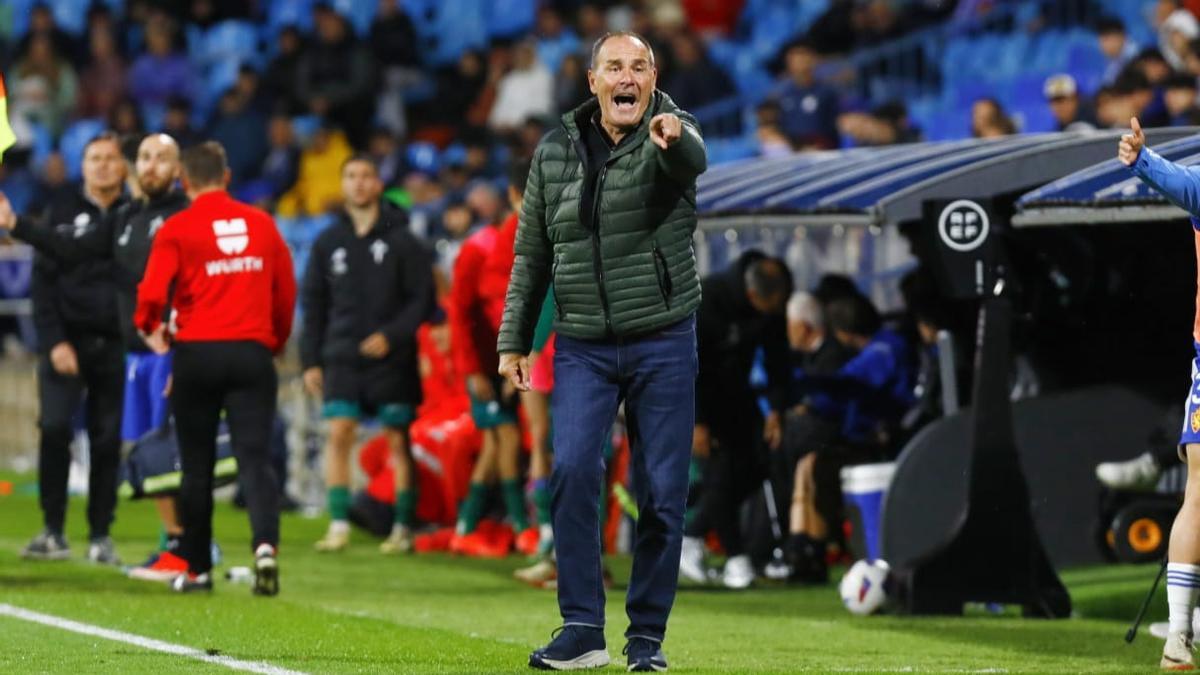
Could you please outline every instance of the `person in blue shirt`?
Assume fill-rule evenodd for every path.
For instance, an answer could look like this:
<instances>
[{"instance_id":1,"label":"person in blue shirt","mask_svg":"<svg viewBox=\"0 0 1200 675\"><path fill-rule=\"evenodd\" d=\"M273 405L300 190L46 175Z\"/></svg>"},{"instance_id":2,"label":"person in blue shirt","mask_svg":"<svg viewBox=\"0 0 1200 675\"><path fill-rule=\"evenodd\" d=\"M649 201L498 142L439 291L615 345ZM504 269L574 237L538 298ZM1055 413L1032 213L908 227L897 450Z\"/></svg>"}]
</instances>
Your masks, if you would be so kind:
<instances>
[{"instance_id":1,"label":"person in blue shirt","mask_svg":"<svg viewBox=\"0 0 1200 675\"><path fill-rule=\"evenodd\" d=\"M804 41L799 41L787 48L784 59L786 76L776 88L773 97L782 111L780 128L797 149L830 149L839 147L837 121L840 106L836 90L816 80L815 72L818 56L812 45Z\"/></svg>"},{"instance_id":2,"label":"person in blue shirt","mask_svg":"<svg viewBox=\"0 0 1200 675\"><path fill-rule=\"evenodd\" d=\"M1171 530L1166 577L1169 612L1169 628L1160 663L1163 669L1188 671L1196 667L1193 652L1193 612L1200 597L1200 473L1200 312L1193 325L1193 340L1197 348L1197 356L1192 363L1192 378L1179 445L1179 455L1188 465L1187 485L1184 499ZM1189 214L1196 244L1197 255L1200 259L1200 167L1180 165L1167 160L1145 146L1145 136L1137 117L1130 119L1131 132L1122 136L1118 148L1118 159L1131 169L1132 173ZM1200 296L1196 307L1200 311Z\"/></svg>"},{"instance_id":3,"label":"person in blue shirt","mask_svg":"<svg viewBox=\"0 0 1200 675\"><path fill-rule=\"evenodd\" d=\"M793 397L803 400L799 412L837 427L839 431L836 442L819 445L800 459L796 465L791 514L789 543L794 580L810 583L825 583L828 573L824 557L829 540L837 536L841 512L840 471L844 466L881 460L888 455L890 432L913 402L913 374L909 345L898 333L883 327L878 313L866 297L857 295L833 300L826 309L826 321L835 338L856 354L835 373L825 376L797 370L793 384Z\"/></svg>"}]
</instances>

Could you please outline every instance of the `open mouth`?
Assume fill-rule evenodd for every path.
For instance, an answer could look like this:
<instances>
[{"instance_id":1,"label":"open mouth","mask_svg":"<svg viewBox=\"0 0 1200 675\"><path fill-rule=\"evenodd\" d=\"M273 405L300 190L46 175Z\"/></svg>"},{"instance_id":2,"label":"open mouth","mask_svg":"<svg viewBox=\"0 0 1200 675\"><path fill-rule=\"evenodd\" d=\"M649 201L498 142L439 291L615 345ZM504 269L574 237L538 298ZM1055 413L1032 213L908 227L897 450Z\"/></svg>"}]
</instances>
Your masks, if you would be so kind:
<instances>
[{"instance_id":1,"label":"open mouth","mask_svg":"<svg viewBox=\"0 0 1200 675\"><path fill-rule=\"evenodd\" d=\"M614 105L617 110L626 111L631 111L635 109L637 100L635 95L631 94L616 94L613 98Z\"/></svg>"}]
</instances>

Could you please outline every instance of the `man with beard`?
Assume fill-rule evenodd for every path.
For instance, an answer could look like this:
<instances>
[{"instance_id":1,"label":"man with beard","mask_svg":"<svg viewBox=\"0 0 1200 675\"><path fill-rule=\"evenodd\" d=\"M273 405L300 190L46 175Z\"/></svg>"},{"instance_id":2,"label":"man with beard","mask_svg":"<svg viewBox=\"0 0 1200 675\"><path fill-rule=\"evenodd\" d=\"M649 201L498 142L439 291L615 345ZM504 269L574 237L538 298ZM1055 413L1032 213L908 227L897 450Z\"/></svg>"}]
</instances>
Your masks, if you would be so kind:
<instances>
[{"instance_id":1,"label":"man with beard","mask_svg":"<svg viewBox=\"0 0 1200 675\"><path fill-rule=\"evenodd\" d=\"M31 290L41 358L38 367L40 445L39 450L39 491L45 529L22 550L22 558L57 561L71 556L64 529L73 417L84 400L90 446L88 515L90 534L88 560L111 565L119 563L109 533L115 510L120 447L121 367L122 350L112 261L101 255L85 255L73 262L59 261L40 253L35 258ZM24 238L37 238L47 242L67 241L96 236L113 211L123 205L124 164L117 135L106 133L93 138L83 150L83 188L52 204L45 222L36 224L17 217L6 197L0 194L0 227Z\"/></svg>"},{"instance_id":2,"label":"man with beard","mask_svg":"<svg viewBox=\"0 0 1200 675\"><path fill-rule=\"evenodd\" d=\"M172 354L154 354L134 329L132 320L137 287L142 277L153 238L165 220L188 206L187 197L175 187L179 174L179 147L173 138L165 134L150 134L139 143L134 163L139 198L122 205L96 226L77 237L62 237L22 220L0 219L0 227L11 227L12 235L33 245L40 253L61 264L72 265L90 259L110 258L113 262L118 317L125 348L126 371L121 439L131 444L151 430L162 427L168 415L168 399ZM166 535L159 552L129 573L132 578L166 581L186 570L186 563L175 554L182 530L178 519L174 494L156 496L155 501Z\"/></svg>"}]
</instances>

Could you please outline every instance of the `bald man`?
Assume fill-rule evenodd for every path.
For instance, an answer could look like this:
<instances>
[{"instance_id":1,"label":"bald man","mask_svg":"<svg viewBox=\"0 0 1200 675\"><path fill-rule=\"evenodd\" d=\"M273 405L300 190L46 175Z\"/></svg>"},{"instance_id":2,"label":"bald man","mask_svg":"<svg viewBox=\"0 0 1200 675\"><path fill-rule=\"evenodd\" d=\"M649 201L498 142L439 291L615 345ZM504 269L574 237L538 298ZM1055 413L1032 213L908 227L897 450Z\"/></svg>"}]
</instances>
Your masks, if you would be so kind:
<instances>
[{"instance_id":1,"label":"bald man","mask_svg":"<svg viewBox=\"0 0 1200 675\"><path fill-rule=\"evenodd\" d=\"M153 353L134 329L132 320L138 284L142 278L154 236L167 218L187 207L189 200L176 186L180 173L180 152L176 141L167 134L150 134L140 142L134 164L139 197L115 209L97 226L76 237L57 236L50 230L34 227L23 219L14 218L5 198L0 193L0 227L10 230L12 235L33 245L43 255L64 265L74 265L87 260L111 258L116 285L116 300L120 328L124 342L126 372L121 430L121 439L132 443L149 431L163 426L167 416L167 393L171 368L171 354L160 355ZM157 497L156 502L167 536L162 552L129 572L132 577L150 580L167 580L186 570L186 563L172 554L181 530L178 521L173 496Z\"/></svg>"}]
</instances>

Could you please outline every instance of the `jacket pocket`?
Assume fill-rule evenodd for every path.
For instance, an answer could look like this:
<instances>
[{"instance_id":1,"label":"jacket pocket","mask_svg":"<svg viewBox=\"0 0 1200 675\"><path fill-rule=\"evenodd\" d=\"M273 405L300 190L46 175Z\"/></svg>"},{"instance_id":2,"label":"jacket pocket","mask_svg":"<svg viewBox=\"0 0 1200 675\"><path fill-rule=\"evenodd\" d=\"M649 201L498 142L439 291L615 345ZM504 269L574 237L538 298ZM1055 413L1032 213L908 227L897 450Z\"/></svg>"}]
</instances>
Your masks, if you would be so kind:
<instances>
[{"instance_id":1,"label":"jacket pocket","mask_svg":"<svg viewBox=\"0 0 1200 675\"><path fill-rule=\"evenodd\" d=\"M670 271L665 256L656 244L655 244L652 250L660 293L667 309L670 310L670 299L673 289L673 283L670 275Z\"/></svg>"},{"instance_id":2,"label":"jacket pocket","mask_svg":"<svg viewBox=\"0 0 1200 675\"><path fill-rule=\"evenodd\" d=\"M557 318L560 320L564 320L564 313L561 304L557 295L557 272L560 264L560 260L556 255L552 266L551 277L552 288L548 290L552 294Z\"/></svg>"}]
</instances>

